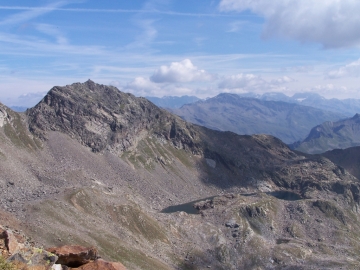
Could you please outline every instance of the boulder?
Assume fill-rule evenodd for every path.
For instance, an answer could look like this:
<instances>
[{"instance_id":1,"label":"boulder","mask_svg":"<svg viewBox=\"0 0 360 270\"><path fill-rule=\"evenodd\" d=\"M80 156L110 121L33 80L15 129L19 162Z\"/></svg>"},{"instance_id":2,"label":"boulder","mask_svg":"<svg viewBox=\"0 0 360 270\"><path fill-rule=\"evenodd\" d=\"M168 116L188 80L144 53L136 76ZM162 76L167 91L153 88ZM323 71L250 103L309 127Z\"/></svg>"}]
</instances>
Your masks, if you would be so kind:
<instances>
[{"instance_id":1,"label":"boulder","mask_svg":"<svg viewBox=\"0 0 360 270\"><path fill-rule=\"evenodd\" d=\"M59 264L75 268L75 267L79 267L92 261L96 260L98 257L98 252L96 248L95 247L91 247L75 246L66 245L64 246L58 247L54 247L47 249L47 251L56 254L58 257L58 261L57 259L56 264Z\"/></svg>"},{"instance_id":2,"label":"boulder","mask_svg":"<svg viewBox=\"0 0 360 270\"><path fill-rule=\"evenodd\" d=\"M125 266L118 262L108 262L101 259L94 261L84 265L78 268L75 269L79 270L126 270Z\"/></svg>"},{"instance_id":3,"label":"boulder","mask_svg":"<svg viewBox=\"0 0 360 270\"><path fill-rule=\"evenodd\" d=\"M13 262L17 265L19 269L27 269L46 270L50 270L54 264L57 259L57 256L53 254L42 249L37 248L33 248L29 247L31 248L24 248L19 251L8 258L7 261L12 262Z\"/></svg>"},{"instance_id":4,"label":"boulder","mask_svg":"<svg viewBox=\"0 0 360 270\"><path fill-rule=\"evenodd\" d=\"M16 238L13 233L8 230L3 230L0 235L0 239L3 239L5 244L5 246L9 254L14 254L24 247L24 245L23 244L19 244Z\"/></svg>"}]
</instances>

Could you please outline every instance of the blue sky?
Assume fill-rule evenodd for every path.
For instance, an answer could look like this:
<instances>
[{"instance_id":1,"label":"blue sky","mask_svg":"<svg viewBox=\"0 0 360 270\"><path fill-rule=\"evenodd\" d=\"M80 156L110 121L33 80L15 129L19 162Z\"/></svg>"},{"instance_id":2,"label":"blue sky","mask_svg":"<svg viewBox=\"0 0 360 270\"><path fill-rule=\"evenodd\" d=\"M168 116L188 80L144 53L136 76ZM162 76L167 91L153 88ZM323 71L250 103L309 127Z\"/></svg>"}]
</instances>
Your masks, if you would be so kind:
<instances>
[{"instance_id":1,"label":"blue sky","mask_svg":"<svg viewBox=\"0 0 360 270\"><path fill-rule=\"evenodd\" d=\"M328 98L360 98L360 31L360 2L356 0L325 0L321 1L305 0L191 0L142 0L122 1L70 0L66 1L36 0L30 1L20 0L0 1L0 102L10 106L33 106L52 86L83 82L90 79L98 83L114 85L123 91L132 93L138 96L191 95L209 97L224 92L238 93L251 92L257 93L280 92L291 95L297 92L316 92Z\"/></svg>"}]
</instances>

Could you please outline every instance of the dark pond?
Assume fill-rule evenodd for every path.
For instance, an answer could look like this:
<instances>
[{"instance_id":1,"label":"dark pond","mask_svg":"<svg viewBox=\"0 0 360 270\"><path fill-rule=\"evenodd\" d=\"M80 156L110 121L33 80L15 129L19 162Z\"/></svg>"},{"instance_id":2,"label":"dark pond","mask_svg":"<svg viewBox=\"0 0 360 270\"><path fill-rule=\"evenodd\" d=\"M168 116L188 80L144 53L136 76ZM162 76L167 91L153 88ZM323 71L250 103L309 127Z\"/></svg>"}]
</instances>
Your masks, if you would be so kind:
<instances>
[{"instance_id":1,"label":"dark pond","mask_svg":"<svg viewBox=\"0 0 360 270\"><path fill-rule=\"evenodd\" d=\"M267 194L275 197L282 200L293 201L300 200L303 198L298 194L293 192L287 191L274 191L272 192L267 192Z\"/></svg>"},{"instance_id":2,"label":"dark pond","mask_svg":"<svg viewBox=\"0 0 360 270\"><path fill-rule=\"evenodd\" d=\"M170 206L162 210L161 213L173 213L181 211L185 212L189 214L198 214L199 212L193 205L198 202L212 199L217 196L211 196L213 197L209 197L197 200L182 204ZM279 199L284 200L292 201L301 200L302 198L301 196L293 192L285 191L275 191L271 192L267 192L267 194L275 197ZM249 193L247 194L241 194L239 195L246 196L253 196L257 194L255 193Z\"/></svg>"},{"instance_id":3,"label":"dark pond","mask_svg":"<svg viewBox=\"0 0 360 270\"><path fill-rule=\"evenodd\" d=\"M161 213L172 213L182 211L187 213L188 214L197 214L200 212L196 209L195 209L193 205L198 202L202 201L209 200L213 199L215 196L213 196L211 197L205 198L193 201L183 204L170 206L162 210Z\"/></svg>"}]
</instances>

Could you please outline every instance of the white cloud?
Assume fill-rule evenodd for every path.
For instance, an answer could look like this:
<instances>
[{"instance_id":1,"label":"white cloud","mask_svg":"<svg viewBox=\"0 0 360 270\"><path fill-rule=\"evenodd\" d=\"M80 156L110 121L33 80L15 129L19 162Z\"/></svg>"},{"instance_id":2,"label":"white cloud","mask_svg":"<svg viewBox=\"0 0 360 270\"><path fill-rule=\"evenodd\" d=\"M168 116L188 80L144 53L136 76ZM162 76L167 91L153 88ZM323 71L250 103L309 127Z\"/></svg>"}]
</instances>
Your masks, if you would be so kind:
<instances>
[{"instance_id":1,"label":"white cloud","mask_svg":"<svg viewBox=\"0 0 360 270\"><path fill-rule=\"evenodd\" d=\"M254 93L261 94L268 92L288 92L290 89L285 85L288 83L294 82L295 80L289 77L285 76L279 78L269 79L265 79L258 75L252 74L246 74L240 73L240 74L229 76L223 78L218 85L218 88L224 92L235 93L243 93L250 92Z\"/></svg>"},{"instance_id":2,"label":"white cloud","mask_svg":"<svg viewBox=\"0 0 360 270\"><path fill-rule=\"evenodd\" d=\"M159 97L171 95L180 95L178 96L187 95L194 93L192 89L179 85L162 84L158 84L151 81L147 78L141 77L137 77L125 86L122 90L130 92L138 96L157 96Z\"/></svg>"},{"instance_id":3,"label":"white cloud","mask_svg":"<svg viewBox=\"0 0 360 270\"><path fill-rule=\"evenodd\" d=\"M175 83L179 82L186 83L184 82L203 81L209 81L214 79L214 75L209 74L205 70L201 70L196 67L192 63L188 58L180 62L174 62L169 66L162 66L157 70L155 72L150 78L150 80L156 83Z\"/></svg>"},{"instance_id":4,"label":"white cloud","mask_svg":"<svg viewBox=\"0 0 360 270\"><path fill-rule=\"evenodd\" d=\"M220 10L226 12L232 11L241 12L248 10L260 16L265 18L265 27L263 33L264 38L276 36L295 39L301 42L314 42L322 44L326 48L334 48L355 46L360 44L360 33L358 30L360 27L360 1L356 0L328 0L322 1L304 0L221 0L219 7Z\"/></svg>"},{"instance_id":5,"label":"white cloud","mask_svg":"<svg viewBox=\"0 0 360 270\"><path fill-rule=\"evenodd\" d=\"M358 59L358 60L344 66L343 66L336 70L330 71L327 75L327 77L332 79L346 77L359 77L360 75L360 59Z\"/></svg>"},{"instance_id":6,"label":"white cloud","mask_svg":"<svg viewBox=\"0 0 360 270\"><path fill-rule=\"evenodd\" d=\"M151 82L148 78L140 77L136 77L132 82L128 83L126 88L138 91L146 91L144 92L151 91L158 89L158 87L155 83Z\"/></svg>"},{"instance_id":7,"label":"white cloud","mask_svg":"<svg viewBox=\"0 0 360 270\"><path fill-rule=\"evenodd\" d=\"M348 87L344 86L339 86L331 84L328 84L324 85L318 85L314 87L307 89L304 90L307 92L314 92L322 96L324 96L328 98L338 98L342 99L344 96L351 96L354 98L359 95L358 94L356 90L357 89L349 89Z\"/></svg>"},{"instance_id":8,"label":"white cloud","mask_svg":"<svg viewBox=\"0 0 360 270\"><path fill-rule=\"evenodd\" d=\"M285 83L294 82L295 80L287 76L283 76L283 77L271 80L271 84L276 85L284 84Z\"/></svg>"},{"instance_id":9,"label":"white cloud","mask_svg":"<svg viewBox=\"0 0 360 270\"><path fill-rule=\"evenodd\" d=\"M220 89L241 89L245 90L251 88L256 88L265 84L266 83L260 76L252 74L246 74L240 73L240 74L228 76L223 79L218 85Z\"/></svg>"}]
</instances>

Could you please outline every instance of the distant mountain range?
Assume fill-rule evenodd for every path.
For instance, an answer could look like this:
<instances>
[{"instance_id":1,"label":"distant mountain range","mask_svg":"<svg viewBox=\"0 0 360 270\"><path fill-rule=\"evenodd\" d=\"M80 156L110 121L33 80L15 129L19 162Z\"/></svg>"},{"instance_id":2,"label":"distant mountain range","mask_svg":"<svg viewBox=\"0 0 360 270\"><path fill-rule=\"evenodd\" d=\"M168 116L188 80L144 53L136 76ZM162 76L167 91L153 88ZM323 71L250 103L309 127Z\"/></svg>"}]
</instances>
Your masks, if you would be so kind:
<instances>
[{"instance_id":1,"label":"distant mountain range","mask_svg":"<svg viewBox=\"0 0 360 270\"><path fill-rule=\"evenodd\" d=\"M184 119L193 123L217 130L234 132L238 134L269 134L279 138L286 143L292 143L295 141L301 140L307 136L312 127L329 120L336 121L346 116L344 114L336 113L298 104L280 101L273 101L255 98L240 96L236 94L231 94L223 93L215 97L185 105L178 109L172 111Z\"/></svg>"},{"instance_id":2,"label":"distant mountain range","mask_svg":"<svg viewBox=\"0 0 360 270\"><path fill-rule=\"evenodd\" d=\"M157 97L145 97L149 100L156 105L163 108L168 108L172 109L179 108L185 104L192 103L200 100L201 99L195 96L188 96L186 95L184 96L179 97L175 96L165 96L161 98Z\"/></svg>"},{"instance_id":3,"label":"distant mountain range","mask_svg":"<svg viewBox=\"0 0 360 270\"><path fill-rule=\"evenodd\" d=\"M351 118L349 118L335 122L326 122L313 128L307 138L301 142L292 146L294 149L307 153L315 154L316 153L322 153L329 150L336 149L343 149L351 147L360 145L360 114L357 114Z\"/></svg>"},{"instance_id":4,"label":"distant mountain range","mask_svg":"<svg viewBox=\"0 0 360 270\"><path fill-rule=\"evenodd\" d=\"M25 112L28 108L27 107L19 106L10 106L10 108L16 112Z\"/></svg>"},{"instance_id":5,"label":"distant mountain range","mask_svg":"<svg viewBox=\"0 0 360 270\"><path fill-rule=\"evenodd\" d=\"M274 101L280 101L308 106L324 110L331 111L343 114L347 116L352 116L357 113L360 113L360 99L347 99L341 100L333 98L334 99L327 99L319 95L320 94L306 92L304 93L297 93L290 97L282 93L272 92L261 95L253 94L252 93L240 94L240 96L245 97L251 97L263 100Z\"/></svg>"},{"instance_id":6,"label":"distant mountain range","mask_svg":"<svg viewBox=\"0 0 360 270\"><path fill-rule=\"evenodd\" d=\"M282 93L276 92L269 92L261 95L259 94L250 93L238 94L240 97L247 98L254 98L267 101L279 101L313 107L323 110L331 111L342 114L349 117L357 113L360 113L360 99L347 99L341 100L333 98L334 99L327 99L319 95L320 94L306 92L304 93L297 93L290 97ZM166 96L161 98L155 97L145 97L149 100L158 106L165 108L175 109L180 107L186 104L189 104L201 100L201 99L195 96L184 96L180 97L172 96Z\"/></svg>"}]
</instances>

